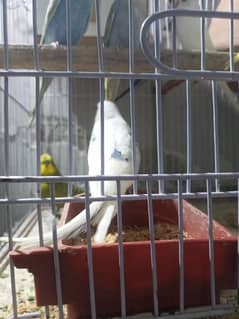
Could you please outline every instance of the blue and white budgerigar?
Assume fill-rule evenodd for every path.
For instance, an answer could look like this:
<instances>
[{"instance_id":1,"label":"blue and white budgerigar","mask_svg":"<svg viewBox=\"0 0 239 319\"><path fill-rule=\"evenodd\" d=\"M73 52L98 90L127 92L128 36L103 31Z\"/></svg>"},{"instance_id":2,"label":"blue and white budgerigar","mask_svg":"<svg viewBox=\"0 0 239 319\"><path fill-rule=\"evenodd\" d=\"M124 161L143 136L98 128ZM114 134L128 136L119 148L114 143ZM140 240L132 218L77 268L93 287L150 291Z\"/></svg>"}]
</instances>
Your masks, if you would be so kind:
<instances>
[{"instance_id":1,"label":"blue and white budgerigar","mask_svg":"<svg viewBox=\"0 0 239 319\"><path fill-rule=\"evenodd\" d=\"M67 33L66 10L66 0L50 0L48 6L46 13L42 34L40 42L41 45L52 45L56 46L59 45L67 45ZM79 44L81 39L86 31L91 14L92 10L93 0L70 0L71 30L71 44L75 45ZM43 78L40 89L39 98L39 104L41 104L44 95L52 80L51 78ZM31 123L35 116L35 108L33 112Z\"/></svg>"},{"instance_id":2,"label":"blue and white budgerigar","mask_svg":"<svg viewBox=\"0 0 239 319\"><path fill-rule=\"evenodd\" d=\"M130 127L121 115L116 105L110 101L104 101L104 168L105 166L104 175L129 175L133 173L132 152L132 139ZM100 104L99 102L89 146L88 155L89 175L101 175L101 162L94 159L100 158L101 145L100 140L100 131L101 127L100 120ZM98 224L94 240L96 242L103 242L109 227L110 223L116 212L115 202L99 202L94 204L97 210L94 217L93 222L94 225ZM107 195L113 195L117 194L116 181L104 181L104 193ZM90 182L90 191L92 196L101 196L101 182ZM121 193L124 195L132 183L132 181L121 181ZM140 162L140 156L138 147L136 147L136 171L138 171Z\"/></svg>"},{"instance_id":3,"label":"blue and white budgerigar","mask_svg":"<svg viewBox=\"0 0 239 319\"><path fill-rule=\"evenodd\" d=\"M114 175L112 176L130 175L133 173L132 152L132 139L130 127L120 113L116 105L112 102L105 100L103 104L104 108L104 175ZM115 201L97 201L90 204L90 219L92 224L97 226L96 232L93 240L97 243L103 243L111 222L116 213L116 205ZM90 176L97 176L101 175L101 123L100 119L101 103L98 103L95 119L88 150L88 163ZM84 210L66 224L57 229L57 235L59 240L75 236L79 233L86 231L86 211ZM29 237L27 238L13 238L13 242L17 243L24 248L31 248L39 246L39 237ZM116 181L104 181L104 195L117 195L117 186ZM101 181L93 181L89 183L89 189L92 197L96 197L101 196ZM127 190L131 185L133 181L127 180L120 182L120 190L121 194L125 194ZM52 232L44 234L44 245L52 245ZM140 156L138 146L136 149L136 169L138 172L140 161ZM8 241L8 237L0 237L0 241Z\"/></svg>"}]
</instances>

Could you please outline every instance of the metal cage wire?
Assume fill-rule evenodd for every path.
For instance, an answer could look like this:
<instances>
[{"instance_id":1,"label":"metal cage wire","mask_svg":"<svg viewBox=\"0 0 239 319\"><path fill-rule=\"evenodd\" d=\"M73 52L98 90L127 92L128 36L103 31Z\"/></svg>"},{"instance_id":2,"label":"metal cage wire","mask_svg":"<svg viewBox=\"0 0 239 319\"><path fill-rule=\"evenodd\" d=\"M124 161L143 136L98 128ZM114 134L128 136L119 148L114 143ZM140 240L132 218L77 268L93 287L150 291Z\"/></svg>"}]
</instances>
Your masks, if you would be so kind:
<instances>
[{"instance_id":1,"label":"metal cage wire","mask_svg":"<svg viewBox=\"0 0 239 319\"><path fill-rule=\"evenodd\" d=\"M89 206L91 201L117 201L117 224L119 236L118 251L119 258L121 318L127 318L127 312L125 286L124 249L122 235L122 201L141 200L147 201L149 227L150 235L150 248L153 294L153 312L152 317L173 318L200 318L204 316L213 316L238 311L238 305L221 305L216 303L215 289L215 265L213 231L213 214L212 199L217 198L235 198L239 201L238 183L239 177L239 172L222 172L220 168L219 136L218 131L217 80L232 80L239 81L239 72L235 71L234 60L233 21L239 18L239 13L233 12L233 1L229 1L229 12L217 12L213 10L205 10L204 1L200 1L201 10L178 10L174 9L162 10L162 1L152 0L152 5L156 13L152 13L142 25L140 37L142 50L148 60L154 67L155 73L135 72L132 11L134 4L132 0L128 0L129 20L129 72L113 72L105 71L103 46L102 42L100 2L105 0L95 0L98 61L98 72L92 72L74 71L72 65L71 26L71 0L66 0L67 50L67 66L66 71L44 71L40 69L37 33L37 0L32 0L34 70L16 70L10 69L9 58L7 0L3 0L3 32L4 36L3 51L3 67L0 71L0 75L4 80L4 97L3 101L4 117L4 174L0 178L0 182L5 184L5 194L0 200L0 205L4 206L7 214L7 230L9 238L9 250L13 250L11 213L9 209L12 205L33 204L37 206L37 213L39 229L39 244L43 245L43 233L41 209L41 205L46 203L50 205L53 215L55 216L55 204L62 202L83 202L86 208L87 224L87 260L89 272L89 281L91 318L97 318L97 309L95 301L93 256L92 251ZM68 79L68 174L57 177L39 177L40 167L41 141L41 121L39 99L40 77L64 77ZM75 78L86 79L95 79L99 81L99 98L101 105L101 176L73 175L72 164L72 83ZM185 308L183 219L183 199L194 199L205 198L207 203L208 223L208 246L210 269L210 288L211 306L189 309ZM36 176L9 176L9 107L8 103L9 93L9 78L21 77L35 77L36 109L36 122L35 126L36 142L36 161L37 172ZM130 97L129 101L130 117L130 124L132 132L133 175L125 176L104 176L104 95L104 81L105 77L125 79L129 81ZM161 313L159 304L157 283L158 275L156 259L152 199L177 199L178 203L179 255L179 309L173 314ZM181 78L186 81L186 130L187 134L186 143L186 173L165 174L164 161L162 89L162 81ZM212 104L213 115L212 122L214 149L214 172L200 173L192 173L192 145L191 88L192 80L211 80ZM135 90L134 83L137 79L151 80L155 81L157 174L137 174L135 169L136 165L136 149L135 116L137 109L135 102ZM177 65L177 48L176 41L177 25L176 21L179 16L200 18L201 52L201 65L199 70L180 70ZM205 42L205 20L213 18L227 19L230 26L229 31L229 52L230 66L229 71L209 71L206 67L207 58ZM161 62L160 33L160 24L164 18L172 20L172 67L168 67ZM62 295L61 272L55 218L52 225L54 262L59 318L64 318ZM92 197L89 192L89 181L106 181L111 179L117 183L117 194L111 196L105 195L98 197ZM20 184L31 183L37 186L37 197L13 198L9 193L9 187L15 183ZM13 318L31 318L39 313L18 315L16 289L15 270L12 260L9 259L10 266L13 308ZM55 184L60 181L68 183L68 197L55 198ZM81 181L85 187L85 195L79 199L72 196L72 183ZM134 185L132 194L121 195L120 182L124 180L132 180ZM42 182L50 182L51 198L42 198L40 188ZM153 48L148 45L147 35L152 24L156 21ZM221 182L225 180L234 180L237 186L232 190L221 189ZM195 181L202 181L206 188L202 191L194 191L191 184ZM169 181L176 183L176 192L167 192L164 185ZM141 181L146 187L146 193L138 194L138 185ZM237 246L237 274L239 274L239 240ZM153 193L152 186L154 182L158 187L158 191ZM49 317L49 310L46 306L45 317ZM236 284L239 291L239 275ZM177 1L172 1L173 8Z\"/></svg>"}]
</instances>

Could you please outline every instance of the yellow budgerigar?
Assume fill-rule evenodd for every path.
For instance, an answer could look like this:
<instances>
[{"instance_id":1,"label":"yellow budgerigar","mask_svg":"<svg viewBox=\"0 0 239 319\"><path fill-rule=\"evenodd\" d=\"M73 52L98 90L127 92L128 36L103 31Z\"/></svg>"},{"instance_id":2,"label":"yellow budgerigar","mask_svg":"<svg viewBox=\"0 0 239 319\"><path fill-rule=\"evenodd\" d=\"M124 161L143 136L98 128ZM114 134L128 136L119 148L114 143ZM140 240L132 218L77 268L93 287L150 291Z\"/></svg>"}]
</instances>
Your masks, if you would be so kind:
<instances>
[{"instance_id":1,"label":"yellow budgerigar","mask_svg":"<svg viewBox=\"0 0 239 319\"><path fill-rule=\"evenodd\" d=\"M54 161L51 155L47 153L43 153L40 158L40 172L41 176L61 176L61 174ZM66 197L68 194L68 184L63 182L58 182L56 183L55 184L55 197ZM41 183L41 196L44 197L50 197L50 188L49 183L45 182ZM73 186L72 190L72 194L75 195L79 194L83 192L83 190L75 186ZM61 204L57 205L58 210L63 205Z\"/></svg>"}]
</instances>

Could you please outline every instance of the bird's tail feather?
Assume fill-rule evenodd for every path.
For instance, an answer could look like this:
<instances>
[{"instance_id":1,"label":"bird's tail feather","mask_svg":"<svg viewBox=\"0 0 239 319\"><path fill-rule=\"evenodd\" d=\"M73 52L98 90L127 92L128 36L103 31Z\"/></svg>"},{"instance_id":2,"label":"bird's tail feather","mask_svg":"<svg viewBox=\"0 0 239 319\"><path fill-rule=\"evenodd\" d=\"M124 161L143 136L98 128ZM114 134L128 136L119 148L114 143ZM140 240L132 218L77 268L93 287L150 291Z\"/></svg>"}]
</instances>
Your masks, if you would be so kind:
<instances>
[{"instance_id":1,"label":"bird's tail feather","mask_svg":"<svg viewBox=\"0 0 239 319\"><path fill-rule=\"evenodd\" d=\"M115 203L107 203L101 210L103 211L102 216L98 224L96 232L94 236L94 239L95 243L103 243L105 239L107 233L112 220L116 213L115 208L116 210Z\"/></svg>"},{"instance_id":2,"label":"bird's tail feather","mask_svg":"<svg viewBox=\"0 0 239 319\"><path fill-rule=\"evenodd\" d=\"M57 229L57 240L61 240L72 237L86 229L86 211L85 209L82 211L67 223ZM33 237L13 237L12 239L13 243L19 244L22 248L26 249L30 249L35 248L39 246L39 239L38 235ZM92 202L89 207L90 215L90 220L94 217L101 208L104 202ZM44 246L48 246L53 243L52 232L47 232L49 233L44 234L43 238L44 242ZM8 236L4 237L0 237L0 242L8 242Z\"/></svg>"}]
</instances>

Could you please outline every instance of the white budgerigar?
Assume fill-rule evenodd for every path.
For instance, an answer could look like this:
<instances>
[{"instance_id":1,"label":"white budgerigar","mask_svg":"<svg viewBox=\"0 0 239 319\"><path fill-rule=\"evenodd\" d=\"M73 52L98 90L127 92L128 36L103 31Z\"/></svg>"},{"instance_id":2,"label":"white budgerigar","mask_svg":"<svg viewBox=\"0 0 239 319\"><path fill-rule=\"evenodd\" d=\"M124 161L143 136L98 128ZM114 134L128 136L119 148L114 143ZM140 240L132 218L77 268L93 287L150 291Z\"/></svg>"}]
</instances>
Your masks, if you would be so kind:
<instances>
[{"instance_id":1,"label":"white budgerigar","mask_svg":"<svg viewBox=\"0 0 239 319\"><path fill-rule=\"evenodd\" d=\"M132 140L130 127L120 113L116 105L112 102L108 101L104 101L103 105L104 109L104 175L129 175L133 173L132 156ZM116 205L115 201L98 201L90 203L90 217L92 225L97 225L97 229L93 240L98 243L104 242L109 226L116 213ZM89 145L88 154L89 175L96 176L101 174L101 123L100 119L101 103L98 103L94 124ZM57 229L58 240L76 236L77 234L86 230L86 211L84 210L66 224ZM13 238L13 242L17 243L24 248L33 248L39 246L39 241L38 237L28 237L26 238ZM116 181L104 181L104 195L117 195L117 189ZM95 181L91 181L89 185L90 192L93 197L101 195L101 182ZM131 186L132 181L120 181L120 190L121 194L126 193L127 189ZM52 232L44 234L44 245L48 246L52 244ZM136 151L136 169L138 172L140 160L139 150L137 146ZM0 237L0 241L8 241L8 237Z\"/></svg>"}]
</instances>

